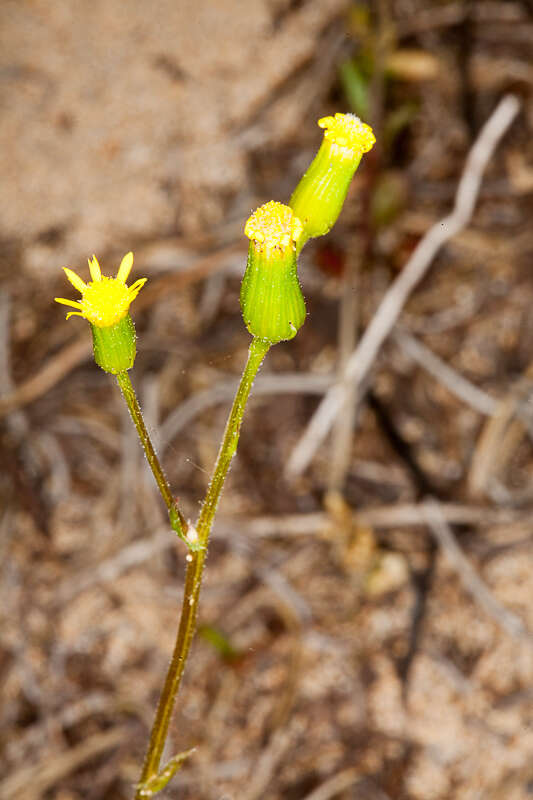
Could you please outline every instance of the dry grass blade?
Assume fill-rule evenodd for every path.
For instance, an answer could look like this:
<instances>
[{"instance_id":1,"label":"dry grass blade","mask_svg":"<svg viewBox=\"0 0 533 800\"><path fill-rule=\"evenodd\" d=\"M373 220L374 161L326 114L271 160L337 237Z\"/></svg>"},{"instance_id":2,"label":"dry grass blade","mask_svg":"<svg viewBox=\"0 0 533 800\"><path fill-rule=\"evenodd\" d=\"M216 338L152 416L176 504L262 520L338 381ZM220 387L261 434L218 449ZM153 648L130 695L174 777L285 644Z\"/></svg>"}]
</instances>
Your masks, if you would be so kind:
<instances>
[{"instance_id":1,"label":"dry grass blade","mask_svg":"<svg viewBox=\"0 0 533 800\"><path fill-rule=\"evenodd\" d=\"M258 800L264 796L272 777L287 752L300 732L300 725L293 722L292 726L276 730L272 737L268 747L262 752L257 762L254 766L252 774L246 790L241 794L241 800Z\"/></svg>"},{"instance_id":2,"label":"dry grass blade","mask_svg":"<svg viewBox=\"0 0 533 800\"><path fill-rule=\"evenodd\" d=\"M305 797L305 800L329 800L352 787L360 778L360 774L358 770L354 768L347 768L327 780Z\"/></svg>"},{"instance_id":3,"label":"dry grass blade","mask_svg":"<svg viewBox=\"0 0 533 800\"><path fill-rule=\"evenodd\" d=\"M405 331L401 330L395 333L395 340L406 354L443 384L449 391L476 411L487 416L492 416L497 408L497 401L485 392L481 390L457 372L415 338Z\"/></svg>"},{"instance_id":4,"label":"dry grass blade","mask_svg":"<svg viewBox=\"0 0 533 800\"><path fill-rule=\"evenodd\" d=\"M102 733L95 734L75 747L54 757L48 756L36 764L24 766L0 784L0 800L13 800L13 798L24 798L24 800L38 800L60 780L91 759L118 745L128 737L128 730L121 726Z\"/></svg>"},{"instance_id":5,"label":"dry grass blade","mask_svg":"<svg viewBox=\"0 0 533 800\"><path fill-rule=\"evenodd\" d=\"M357 796L358 800L391 800L390 796L374 783L363 777L357 769L350 767L339 772L335 775L325 781L308 795L303 800L329 800L336 797L345 797L344 792L354 787L353 792L346 796Z\"/></svg>"},{"instance_id":6,"label":"dry grass blade","mask_svg":"<svg viewBox=\"0 0 533 800\"><path fill-rule=\"evenodd\" d=\"M238 518L219 518L216 529L219 535L230 535L237 530L247 537L264 538L279 536L284 537L315 535L326 528L330 519L328 514L321 512L316 513L258 517L248 522ZM353 512L352 521L355 526L385 529L401 527L426 526L427 522L423 505L414 503L399 503ZM449 525L508 525L521 523L527 527L529 523L529 512L520 513L509 509L502 509L455 503L442 503L440 507L441 513Z\"/></svg>"},{"instance_id":7,"label":"dry grass blade","mask_svg":"<svg viewBox=\"0 0 533 800\"><path fill-rule=\"evenodd\" d=\"M531 416L527 407L531 392L532 369L530 365L522 379L518 380L505 397L497 403L492 415L486 422L480 434L472 458L468 478L468 487L472 497L490 496L493 479L498 475L503 474L508 463L528 429L531 438Z\"/></svg>"},{"instance_id":8,"label":"dry grass blade","mask_svg":"<svg viewBox=\"0 0 533 800\"><path fill-rule=\"evenodd\" d=\"M44 394L77 366L88 358L92 352L92 346L89 337L84 335L79 337L76 341L66 346L55 356L50 359L43 368L12 391L0 397L0 418L8 414L13 410L24 406L35 400Z\"/></svg>"}]
</instances>

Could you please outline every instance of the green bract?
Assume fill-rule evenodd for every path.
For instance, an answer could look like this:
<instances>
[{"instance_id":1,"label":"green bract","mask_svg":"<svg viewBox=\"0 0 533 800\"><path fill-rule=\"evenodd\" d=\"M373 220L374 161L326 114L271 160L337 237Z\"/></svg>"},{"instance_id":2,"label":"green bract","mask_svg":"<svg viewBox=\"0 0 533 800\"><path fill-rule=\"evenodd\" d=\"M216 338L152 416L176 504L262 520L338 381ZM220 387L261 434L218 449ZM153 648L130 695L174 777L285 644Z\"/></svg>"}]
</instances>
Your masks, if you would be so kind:
<instances>
[{"instance_id":1,"label":"green bract","mask_svg":"<svg viewBox=\"0 0 533 800\"><path fill-rule=\"evenodd\" d=\"M131 368L134 362L136 353L136 335L134 325L130 315L126 314L118 323L107 327L100 327L91 323L94 357L97 364L105 371L115 375Z\"/></svg>"}]
</instances>

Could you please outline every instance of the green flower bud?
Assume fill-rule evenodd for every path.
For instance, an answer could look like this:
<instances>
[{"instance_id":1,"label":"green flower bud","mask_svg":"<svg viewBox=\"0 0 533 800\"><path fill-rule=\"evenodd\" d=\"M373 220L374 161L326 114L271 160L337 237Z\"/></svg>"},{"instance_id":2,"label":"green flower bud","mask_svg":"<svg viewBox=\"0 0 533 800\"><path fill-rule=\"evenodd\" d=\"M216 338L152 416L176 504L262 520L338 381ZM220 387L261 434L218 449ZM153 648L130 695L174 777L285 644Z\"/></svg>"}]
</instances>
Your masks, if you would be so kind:
<instances>
[{"instance_id":1,"label":"green flower bud","mask_svg":"<svg viewBox=\"0 0 533 800\"><path fill-rule=\"evenodd\" d=\"M324 117L318 121L318 125L325 129L323 141L318 153L296 188L290 200L290 206L303 224L304 229L297 246L298 253L308 239L326 234L334 225L340 213L351 181L364 153L369 151L376 141L371 128L354 115L337 113L334 117Z\"/></svg>"},{"instance_id":2,"label":"green flower bud","mask_svg":"<svg viewBox=\"0 0 533 800\"><path fill-rule=\"evenodd\" d=\"M258 209L246 222L245 233L250 240L247 266L241 287L240 300L244 321L251 334L272 344L293 338L305 320L306 312L304 299L298 281L296 259L296 244L302 232L302 224L289 207L272 200Z\"/></svg>"},{"instance_id":3,"label":"green flower bud","mask_svg":"<svg viewBox=\"0 0 533 800\"><path fill-rule=\"evenodd\" d=\"M131 368L134 363L136 352L136 335L134 325L129 313L117 323L111 326L103 327L91 324L93 340L93 347L95 362L105 371L113 374L117 374Z\"/></svg>"}]
</instances>

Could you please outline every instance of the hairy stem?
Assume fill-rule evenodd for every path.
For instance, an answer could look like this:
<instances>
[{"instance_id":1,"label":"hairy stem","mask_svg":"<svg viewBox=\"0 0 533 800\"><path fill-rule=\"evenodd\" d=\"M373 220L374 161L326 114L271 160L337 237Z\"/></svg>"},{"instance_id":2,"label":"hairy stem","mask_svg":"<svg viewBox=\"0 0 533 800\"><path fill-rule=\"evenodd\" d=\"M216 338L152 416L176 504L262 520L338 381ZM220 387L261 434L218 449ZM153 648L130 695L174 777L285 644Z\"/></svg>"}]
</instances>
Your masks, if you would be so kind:
<instances>
[{"instance_id":1,"label":"hairy stem","mask_svg":"<svg viewBox=\"0 0 533 800\"><path fill-rule=\"evenodd\" d=\"M185 542L189 544L187 536L188 526L186 521L178 507L153 446L144 422L142 412L129 376L126 370L115 375L127 405L149 464L162 497L167 507L172 528Z\"/></svg>"},{"instance_id":2,"label":"hairy stem","mask_svg":"<svg viewBox=\"0 0 533 800\"><path fill-rule=\"evenodd\" d=\"M201 510L196 529L200 548L188 554L181 616L174 650L160 697L141 776L135 799L140 800L150 795L143 791L144 784L158 773L174 705L195 629L201 583L210 532L218 503L231 462L236 450L241 426L248 397L259 368L270 346L268 342L254 337L251 344L248 359L229 416L213 473Z\"/></svg>"}]
</instances>

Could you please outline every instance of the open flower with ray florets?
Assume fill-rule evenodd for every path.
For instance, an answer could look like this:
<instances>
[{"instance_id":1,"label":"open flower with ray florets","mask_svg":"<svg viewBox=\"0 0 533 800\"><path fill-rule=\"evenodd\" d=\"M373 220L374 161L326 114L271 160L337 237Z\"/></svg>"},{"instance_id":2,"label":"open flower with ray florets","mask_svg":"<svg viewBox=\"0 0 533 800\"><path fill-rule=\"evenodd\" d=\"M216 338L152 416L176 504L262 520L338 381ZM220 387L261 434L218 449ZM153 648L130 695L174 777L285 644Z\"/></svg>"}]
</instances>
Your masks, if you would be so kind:
<instances>
[{"instance_id":1,"label":"open flower with ray florets","mask_svg":"<svg viewBox=\"0 0 533 800\"><path fill-rule=\"evenodd\" d=\"M56 302L77 309L67 314L67 319L74 315L80 316L88 320L91 324L100 328L110 327L116 324L128 314L129 307L140 291L147 279L143 277L128 287L126 281L130 273L133 263L133 253L129 252L122 260L116 278L108 277L102 275L99 263L94 255L89 261L89 268L92 281L86 284L72 269L64 268L65 273L69 281L82 295L81 300L77 301L63 298L55 298Z\"/></svg>"},{"instance_id":2,"label":"open flower with ray florets","mask_svg":"<svg viewBox=\"0 0 533 800\"><path fill-rule=\"evenodd\" d=\"M56 302L76 309L67 313L67 319L74 315L80 316L89 321L93 338L93 350L96 363L107 372L118 374L133 367L136 351L136 338L134 325L129 312L129 307L140 291L147 279L142 277L130 286L126 285L133 263L133 253L129 252L123 258L115 278L103 276L98 262L95 256L89 259L89 269L92 280L87 284L75 272L68 268L63 268L70 283L82 294L80 301L61 298L55 298Z\"/></svg>"}]
</instances>

